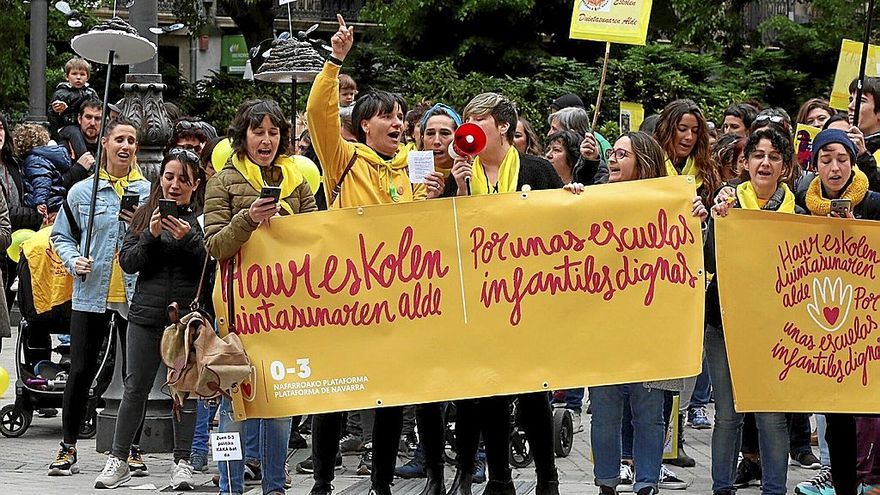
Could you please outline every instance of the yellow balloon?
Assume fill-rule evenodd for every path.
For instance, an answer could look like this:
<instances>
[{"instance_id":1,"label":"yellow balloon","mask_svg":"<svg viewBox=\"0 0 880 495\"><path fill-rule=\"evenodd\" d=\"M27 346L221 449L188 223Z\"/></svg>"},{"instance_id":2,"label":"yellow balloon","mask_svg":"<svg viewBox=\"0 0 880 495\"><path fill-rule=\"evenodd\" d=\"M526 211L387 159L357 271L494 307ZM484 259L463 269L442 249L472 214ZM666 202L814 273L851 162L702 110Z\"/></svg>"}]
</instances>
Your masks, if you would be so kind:
<instances>
[{"instance_id":1,"label":"yellow balloon","mask_svg":"<svg viewBox=\"0 0 880 495\"><path fill-rule=\"evenodd\" d=\"M311 160L305 156L297 155L295 158L295 162L299 170L310 187L312 194L315 194L321 183L322 179L321 174L316 164Z\"/></svg>"},{"instance_id":2,"label":"yellow balloon","mask_svg":"<svg viewBox=\"0 0 880 495\"><path fill-rule=\"evenodd\" d=\"M0 367L0 397L2 397L8 387L10 382L10 378L8 373L4 367Z\"/></svg>"},{"instance_id":3,"label":"yellow balloon","mask_svg":"<svg viewBox=\"0 0 880 495\"><path fill-rule=\"evenodd\" d=\"M12 241L10 245L7 249L7 256L13 261L17 263L19 262L21 251L21 245L35 234L34 230L26 229L20 229L12 232Z\"/></svg>"}]
</instances>

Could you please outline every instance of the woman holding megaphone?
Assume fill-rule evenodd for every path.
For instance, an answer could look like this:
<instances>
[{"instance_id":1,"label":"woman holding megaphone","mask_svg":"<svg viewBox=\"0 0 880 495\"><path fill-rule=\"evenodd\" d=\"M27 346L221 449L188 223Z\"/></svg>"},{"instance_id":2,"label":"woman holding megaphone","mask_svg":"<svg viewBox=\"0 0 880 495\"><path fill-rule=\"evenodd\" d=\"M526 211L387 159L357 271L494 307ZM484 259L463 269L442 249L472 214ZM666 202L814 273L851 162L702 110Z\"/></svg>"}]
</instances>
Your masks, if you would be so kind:
<instances>
[{"instance_id":1,"label":"woman holding megaphone","mask_svg":"<svg viewBox=\"0 0 880 495\"><path fill-rule=\"evenodd\" d=\"M495 93L483 93L473 98L464 109L464 118L467 123L459 127L453 147L455 152L452 175L446 182L445 196L459 196L516 192L528 185L530 190L561 188L563 184L553 166L545 159L520 153L513 145L517 124L517 112L515 106L505 97ZM507 397L497 396L457 402L456 437L458 468L449 495L470 495L475 456L477 452L482 425L490 476L484 495L515 495L508 459L510 427L509 401ZM536 495L558 495L558 482L553 445L552 412L548 393L541 392L519 395L520 417L534 454L537 478ZM468 156L458 152L456 148L472 155ZM486 144L479 150L482 140Z\"/></svg>"}]
</instances>

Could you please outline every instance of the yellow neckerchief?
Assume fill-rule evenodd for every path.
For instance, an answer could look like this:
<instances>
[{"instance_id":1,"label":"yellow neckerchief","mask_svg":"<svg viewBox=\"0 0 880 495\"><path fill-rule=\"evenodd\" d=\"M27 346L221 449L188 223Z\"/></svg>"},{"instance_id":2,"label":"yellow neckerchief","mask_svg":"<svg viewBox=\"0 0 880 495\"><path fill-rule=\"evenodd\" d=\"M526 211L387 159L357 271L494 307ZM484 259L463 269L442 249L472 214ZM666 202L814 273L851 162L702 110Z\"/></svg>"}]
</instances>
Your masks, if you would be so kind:
<instances>
[{"instance_id":1,"label":"yellow neckerchief","mask_svg":"<svg viewBox=\"0 0 880 495\"><path fill-rule=\"evenodd\" d=\"M293 158L286 155L281 155L275 160L273 165L281 168L283 177L281 185L281 192L279 206L290 214L294 213L290 205L283 199L290 196L293 192L304 180L302 175ZM234 153L231 158L234 167L259 194L265 184L263 180L259 165L255 164L246 156L242 160Z\"/></svg>"},{"instance_id":2,"label":"yellow neckerchief","mask_svg":"<svg viewBox=\"0 0 880 495\"><path fill-rule=\"evenodd\" d=\"M117 250L114 256L114 259L112 263L111 275L107 299L107 303L127 303L127 296L125 288L125 284L122 270L119 264L119 254Z\"/></svg>"},{"instance_id":3,"label":"yellow neckerchief","mask_svg":"<svg viewBox=\"0 0 880 495\"><path fill-rule=\"evenodd\" d=\"M145 180L137 165L133 164L130 168L129 172L126 176L120 177L115 177L109 174L106 168L101 168L99 174L99 179L103 179L109 183L120 198L123 196L130 183L139 180Z\"/></svg>"},{"instance_id":4,"label":"yellow neckerchief","mask_svg":"<svg viewBox=\"0 0 880 495\"><path fill-rule=\"evenodd\" d=\"M702 175L695 163L693 156L689 156L683 169L680 175L669 157L667 157L665 163L668 176L689 175L695 177L695 187L699 190L702 185Z\"/></svg>"},{"instance_id":5,"label":"yellow neckerchief","mask_svg":"<svg viewBox=\"0 0 880 495\"><path fill-rule=\"evenodd\" d=\"M823 216L827 216L830 214L831 200L825 197L822 189L820 177L817 175L811 182L808 189L806 197L806 205L812 215ZM846 189L840 197L842 199L848 199L851 201L853 210L862 201L867 193L869 185L869 181L866 175L861 170L854 166L852 170L854 175L853 179Z\"/></svg>"},{"instance_id":6,"label":"yellow neckerchief","mask_svg":"<svg viewBox=\"0 0 880 495\"><path fill-rule=\"evenodd\" d=\"M755 210L761 210L763 208L752 184L749 180L737 186L736 191L737 198L741 208ZM779 187L783 189L784 193L784 197L780 205L775 211L783 213L795 213L795 197L786 184L782 183ZM767 201L763 202L766 206Z\"/></svg>"},{"instance_id":7,"label":"yellow neckerchief","mask_svg":"<svg viewBox=\"0 0 880 495\"><path fill-rule=\"evenodd\" d=\"M500 193L515 192L518 182L520 166L520 159L519 154L515 147L511 146L508 150L499 168L497 185L493 188L490 184L483 165L479 156L474 159L472 170L471 191L473 195Z\"/></svg>"}]
</instances>

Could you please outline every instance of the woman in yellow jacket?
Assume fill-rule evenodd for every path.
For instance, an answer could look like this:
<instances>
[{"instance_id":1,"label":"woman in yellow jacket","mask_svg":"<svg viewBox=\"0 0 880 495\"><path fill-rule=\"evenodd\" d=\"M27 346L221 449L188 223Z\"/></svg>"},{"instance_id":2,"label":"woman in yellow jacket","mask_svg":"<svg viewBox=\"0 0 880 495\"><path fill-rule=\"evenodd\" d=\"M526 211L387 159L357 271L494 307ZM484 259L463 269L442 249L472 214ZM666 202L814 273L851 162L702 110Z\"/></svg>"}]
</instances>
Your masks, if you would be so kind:
<instances>
[{"instance_id":1,"label":"woman in yellow jacket","mask_svg":"<svg viewBox=\"0 0 880 495\"><path fill-rule=\"evenodd\" d=\"M352 112L352 124L358 142L345 142L340 133L338 78L340 68L353 44L353 28L347 27L342 17L338 15L339 29L331 39L332 53L314 82L307 104L308 126L314 149L324 169L323 180L329 209L410 202L438 196L442 192L443 176L436 172L426 179L426 185L410 183L408 172L408 148L401 144L404 127L405 103L400 95L382 91L372 91L358 98ZM377 409L373 433L371 485L370 495L390 495L402 423L402 407ZM341 412L315 416L313 427L312 458L315 482L310 495L328 495L332 493L332 485L341 429Z\"/></svg>"}]
</instances>

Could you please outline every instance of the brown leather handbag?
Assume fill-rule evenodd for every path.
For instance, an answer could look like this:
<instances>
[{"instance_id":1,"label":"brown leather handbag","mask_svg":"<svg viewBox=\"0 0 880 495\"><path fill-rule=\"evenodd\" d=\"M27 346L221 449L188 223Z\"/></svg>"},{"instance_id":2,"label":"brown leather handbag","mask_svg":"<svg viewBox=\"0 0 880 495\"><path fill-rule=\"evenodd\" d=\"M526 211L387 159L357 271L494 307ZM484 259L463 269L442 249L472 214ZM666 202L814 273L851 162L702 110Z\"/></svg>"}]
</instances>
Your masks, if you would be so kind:
<instances>
[{"instance_id":1,"label":"brown leather handbag","mask_svg":"<svg viewBox=\"0 0 880 495\"><path fill-rule=\"evenodd\" d=\"M168 369L166 382L177 409L188 398L208 399L223 396L229 396L229 391L250 375L251 364L238 336L234 331L234 326L230 326L230 333L221 339L215 332L210 317L199 309L198 305L207 269L207 259L195 299L190 305L191 312L180 319L178 303L172 303L168 309L171 324L164 331L161 343L161 357ZM234 304L232 298L232 277L227 277L229 300L228 311L231 322ZM234 259L230 259L230 271L234 265Z\"/></svg>"}]
</instances>

